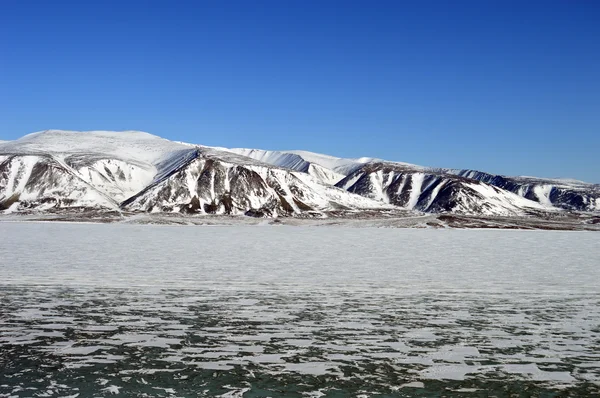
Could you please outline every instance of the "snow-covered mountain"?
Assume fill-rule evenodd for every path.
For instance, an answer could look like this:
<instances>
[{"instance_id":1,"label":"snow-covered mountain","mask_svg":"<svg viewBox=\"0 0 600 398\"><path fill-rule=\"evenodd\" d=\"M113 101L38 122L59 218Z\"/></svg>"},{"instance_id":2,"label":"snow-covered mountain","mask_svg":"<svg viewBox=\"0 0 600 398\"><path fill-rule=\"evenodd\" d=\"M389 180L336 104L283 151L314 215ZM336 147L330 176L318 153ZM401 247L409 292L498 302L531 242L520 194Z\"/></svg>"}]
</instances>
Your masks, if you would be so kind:
<instances>
[{"instance_id":1,"label":"snow-covered mountain","mask_svg":"<svg viewBox=\"0 0 600 398\"><path fill-rule=\"evenodd\" d=\"M530 200L534 201L550 206L554 206L565 209L583 211L600 211L600 185L573 180L549 179L530 177L510 177L498 175L472 170L447 170L448 172L471 179L477 180L512 192Z\"/></svg>"},{"instance_id":2,"label":"snow-covered mountain","mask_svg":"<svg viewBox=\"0 0 600 398\"><path fill-rule=\"evenodd\" d=\"M28 135L18 140L0 144L0 208L25 209L67 208L71 207L84 208L96 207L118 209L120 202L135 194L155 180L163 177L193 153L194 149L142 132L99 132L84 133L50 130Z\"/></svg>"},{"instance_id":3,"label":"snow-covered mountain","mask_svg":"<svg viewBox=\"0 0 600 398\"><path fill-rule=\"evenodd\" d=\"M360 160L348 159L341 159L299 151L270 151L255 149L234 148L227 151L229 151L276 166L288 168L309 174L325 184L334 185L339 181L344 178L347 173L346 169L352 169L360 164ZM314 156L323 156L322 161L315 161L321 159ZM327 161L329 157L332 161ZM337 171L341 168L343 170Z\"/></svg>"},{"instance_id":4,"label":"snow-covered mountain","mask_svg":"<svg viewBox=\"0 0 600 398\"><path fill-rule=\"evenodd\" d=\"M471 179L419 167L385 162L372 162L364 165L353 172L337 183L338 187L379 201L412 210L418 210L424 212L440 213L444 212L466 214L495 215L507 215L511 216L524 215L537 211L551 211L552 208L524 198L502 189Z\"/></svg>"},{"instance_id":5,"label":"snow-covered mountain","mask_svg":"<svg viewBox=\"0 0 600 398\"><path fill-rule=\"evenodd\" d=\"M336 185L352 192L401 207L429 212L457 212L465 214L521 214L532 209L547 210L554 208L581 211L600 211L600 186L579 181L535 178L531 177L509 177L490 174L472 170L442 169L429 168L400 162L391 162L373 158L345 159L303 151L269 151L246 149L230 150L273 164L305 171L307 164L335 172L335 178L319 178L322 182ZM474 180L485 183L482 185L468 180ZM522 198L516 198L504 191L517 195ZM457 180L456 176L465 178Z\"/></svg>"},{"instance_id":6,"label":"snow-covered mountain","mask_svg":"<svg viewBox=\"0 0 600 398\"><path fill-rule=\"evenodd\" d=\"M138 211L261 215L268 216L311 214L318 215L326 211L386 208L383 204L320 182L304 172L278 167L242 156L212 148L175 143L143 132L72 132L51 130L28 135L16 141L0 144L0 211L19 211L93 208L120 211Z\"/></svg>"},{"instance_id":7,"label":"snow-covered mountain","mask_svg":"<svg viewBox=\"0 0 600 398\"><path fill-rule=\"evenodd\" d=\"M0 142L0 212L81 211L92 209L103 212L160 212L194 214L224 214L272 217L281 216L325 216L329 214L400 209L418 212L516 216L557 212L561 209L593 211L600 211L599 186L590 184L520 177L512 178L465 170L441 170L371 158L345 159L303 151L269 151L253 149L226 149L174 142L144 132L77 132L50 130L28 135L16 141Z\"/></svg>"},{"instance_id":8,"label":"snow-covered mountain","mask_svg":"<svg viewBox=\"0 0 600 398\"><path fill-rule=\"evenodd\" d=\"M170 177L149 186L136 195L123 202L122 207L132 210L145 211L223 214L243 214L259 216L302 215L300 214L319 215L323 212L346 210L371 209L385 209L386 205L320 182L307 173L263 163L250 158L206 147L199 147L195 158L175 171Z\"/></svg>"},{"instance_id":9,"label":"snow-covered mountain","mask_svg":"<svg viewBox=\"0 0 600 398\"><path fill-rule=\"evenodd\" d=\"M50 155L42 154L34 155L0 154L0 211L7 211L48 210L54 208L87 208L115 209L119 206L112 198L94 187L77 175L75 171Z\"/></svg>"}]
</instances>

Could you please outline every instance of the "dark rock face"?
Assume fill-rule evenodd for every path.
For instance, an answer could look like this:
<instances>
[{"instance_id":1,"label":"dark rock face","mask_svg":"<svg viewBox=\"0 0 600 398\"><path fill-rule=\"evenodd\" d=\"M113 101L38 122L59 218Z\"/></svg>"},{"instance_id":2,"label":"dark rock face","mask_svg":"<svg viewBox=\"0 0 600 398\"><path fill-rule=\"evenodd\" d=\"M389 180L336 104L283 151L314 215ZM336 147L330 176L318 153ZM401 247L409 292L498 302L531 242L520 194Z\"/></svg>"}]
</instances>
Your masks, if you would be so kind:
<instances>
[{"instance_id":1,"label":"dark rock face","mask_svg":"<svg viewBox=\"0 0 600 398\"><path fill-rule=\"evenodd\" d=\"M600 192L596 191L596 192L591 191L589 192L553 187L549 197L551 202L556 205L567 209L576 210L591 210L589 206L591 199L599 200L600 196Z\"/></svg>"}]
</instances>

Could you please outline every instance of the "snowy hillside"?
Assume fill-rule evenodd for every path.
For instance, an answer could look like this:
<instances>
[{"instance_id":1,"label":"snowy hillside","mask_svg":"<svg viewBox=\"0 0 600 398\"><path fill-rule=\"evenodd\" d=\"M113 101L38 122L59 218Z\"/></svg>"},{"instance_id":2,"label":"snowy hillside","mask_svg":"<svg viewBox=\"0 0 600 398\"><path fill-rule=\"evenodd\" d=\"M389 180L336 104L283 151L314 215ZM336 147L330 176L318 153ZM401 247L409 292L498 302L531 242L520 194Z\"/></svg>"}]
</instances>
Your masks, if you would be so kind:
<instances>
[{"instance_id":1,"label":"snowy hillside","mask_svg":"<svg viewBox=\"0 0 600 398\"><path fill-rule=\"evenodd\" d=\"M498 215L525 215L532 211L548 211L552 208L521 197L505 190L473 180L430 170L392 163L377 162L367 164L350 174L336 185L341 188L385 203L389 203L406 209L437 213L446 212L465 214Z\"/></svg>"},{"instance_id":2,"label":"snowy hillside","mask_svg":"<svg viewBox=\"0 0 600 398\"><path fill-rule=\"evenodd\" d=\"M588 211L600 211L600 185L591 184L574 180L546 179L531 177L510 177L495 175L473 170L448 170L449 173L480 181L512 192L520 196L545 205L558 207L571 210Z\"/></svg>"},{"instance_id":3,"label":"snowy hillside","mask_svg":"<svg viewBox=\"0 0 600 398\"><path fill-rule=\"evenodd\" d=\"M88 187L87 190L93 191L109 198L116 204L138 192L157 178L167 174L183 160L194 153L194 149L142 132L124 132L120 133L103 131L83 132L50 130L27 135L18 140L0 144L0 156L5 156L0 166L0 174L5 167L4 162L12 162L24 156L27 158L26 163L32 167L38 162L50 162L53 166L53 170L68 174ZM27 174L16 174L15 178L20 179ZM49 176L41 175L42 179ZM6 178L10 175L5 172Z\"/></svg>"},{"instance_id":4,"label":"snowy hillside","mask_svg":"<svg viewBox=\"0 0 600 398\"><path fill-rule=\"evenodd\" d=\"M334 185L346 175L338 172L328 164L324 166L317 162L305 159L301 154L279 151L269 151L253 149L233 148L235 149L228 149L229 151L258 160L265 163L280 167L289 168L296 171L307 173L314 177L325 184Z\"/></svg>"},{"instance_id":5,"label":"snowy hillside","mask_svg":"<svg viewBox=\"0 0 600 398\"><path fill-rule=\"evenodd\" d=\"M201 151L199 157L180 169L168 179L151 186L122 204L126 209L156 212L172 212L226 214L243 214L264 217L297 215L305 213L316 215L324 211L356 209L382 209L386 207L375 201L321 183L305 173L292 171L267 165L233 163L226 159Z\"/></svg>"},{"instance_id":6,"label":"snowy hillside","mask_svg":"<svg viewBox=\"0 0 600 398\"><path fill-rule=\"evenodd\" d=\"M92 131L86 132L55 130L47 130L29 134L15 141L5 141L2 150L6 151L15 150L32 153L38 152L64 154L71 153L100 153L126 159L134 159L151 163L162 156L166 152L182 149L182 145L144 132L134 131L115 132L107 131Z\"/></svg>"},{"instance_id":7,"label":"snowy hillside","mask_svg":"<svg viewBox=\"0 0 600 398\"><path fill-rule=\"evenodd\" d=\"M71 208L90 208L129 211L151 211L192 213L239 214L266 216L310 214L318 216L324 211L385 208L384 204L324 184L302 171L294 172L292 168L275 166L243 156L213 148L175 143L146 133L136 132L72 132L51 130L28 135L18 140L0 144L0 211L15 211L53 210ZM312 171L322 178L311 164L305 171Z\"/></svg>"},{"instance_id":8,"label":"snowy hillside","mask_svg":"<svg viewBox=\"0 0 600 398\"><path fill-rule=\"evenodd\" d=\"M47 210L53 208L71 208L75 207L109 209L117 209L118 205L114 200L79 177L71 170L49 155L0 155L0 211L11 212L19 210Z\"/></svg>"},{"instance_id":9,"label":"snowy hillside","mask_svg":"<svg viewBox=\"0 0 600 398\"><path fill-rule=\"evenodd\" d=\"M271 164L306 172L309 166L317 166L326 177L322 177L311 169L307 172L327 184L334 184L349 191L387 203L391 203L405 208L431 212L447 211L469 213L478 213L489 207L485 214L521 214L523 209L547 210L553 208L582 211L600 211L600 186L572 180L561 180L541 179L533 177L506 177L470 170L440 169L429 168L400 162L391 162L373 158L346 159L299 150L285 151L267 151L252 149L231 149L229 150ZM464 177L491 185L502 190L486 190L492 197L503 196L503 199L491 200L491 203L503 204L498 207L476 204L486 200L486 195L482 194L479 184L472 183L465 185L457 181L452 190L466 190L463 195L451 195L447 203L453 203L460 198L474 198L466 204L456 203L455 207L441 204L442 198L431 198L432 193L436 195L440 192L418 192L421 186L412 191L410 184L411 177L406 176L415 173L415 185L426 175L439 177L443 175L447 181L454 180L454 176ZM380 173L370 177L372 185L363 178L357 186L352 186L365 174L365 170L371 170L375 164L384 164L396 170L396 175L385 174L390 181L377 181L381 178ZM402 186L402 190L411 190L410 193L391 192L399 187L392 184L404 180L398 180L398 173L403 173L410 183ZM528 200L524 201L507 194L506 190ZM444 195L451 188L444 183L445 189L439 188ZM420 198L423 193L428 198ZM433 187L439 186L434 182Z\"/></svg>"},{"instance_id":10,"label":"snowy hillside","mask_svg":"<svg viewBox=\"0 0 600 398\"><path fill-rule=\"evenodd\" d=\"M0 142L0 211L21 213L93 210L103 212L158 212L192 214L224 214L266 217L289 216L325 217L333 213L355 214L362 211L388 211L392 209L415 212L495 216L521 216L556 213L565 210L600 212L600 186L574 181L537 179L532 177L504 177L468 170L433 169L419 166L370 158L345 159L303 151L272 151L239 148L229 149L174 142L146 133L134 131L118 132L97 131L83 132L49 130L28 135L14 141Z\"/></svg>"}]
</instances>

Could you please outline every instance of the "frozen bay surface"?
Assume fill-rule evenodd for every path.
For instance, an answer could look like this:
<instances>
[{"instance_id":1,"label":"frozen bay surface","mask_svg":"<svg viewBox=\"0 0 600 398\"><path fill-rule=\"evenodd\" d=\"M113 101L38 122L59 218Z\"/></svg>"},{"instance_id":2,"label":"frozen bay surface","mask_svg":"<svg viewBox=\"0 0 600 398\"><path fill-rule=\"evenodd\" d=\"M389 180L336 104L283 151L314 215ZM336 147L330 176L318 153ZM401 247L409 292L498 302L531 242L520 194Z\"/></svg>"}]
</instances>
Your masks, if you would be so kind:
<instances>
[{"instance_id":1,"label":"frozen bay surface","mask_svg":"<svg viewBox=\"0 0 600 398\"><path fill-rule=\"evenodd\" d=\"M211 227L37 223L0 223L0 396L167 396L402 396L477 395L493 390L497 397L525 391L531 395L596 396L600 391L600 234L586 232L467 230L437 230L267 226Z\"/></svg>"}]
</instances>

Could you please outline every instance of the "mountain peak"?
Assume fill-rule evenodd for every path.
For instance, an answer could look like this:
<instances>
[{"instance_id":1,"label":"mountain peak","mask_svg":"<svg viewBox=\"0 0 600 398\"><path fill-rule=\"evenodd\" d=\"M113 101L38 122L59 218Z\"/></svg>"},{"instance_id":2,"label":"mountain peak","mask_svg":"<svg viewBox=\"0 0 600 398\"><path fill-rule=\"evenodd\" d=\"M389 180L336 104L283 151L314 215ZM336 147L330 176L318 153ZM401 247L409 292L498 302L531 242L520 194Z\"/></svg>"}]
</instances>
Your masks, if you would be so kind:
<instances>
[{"instance_id":1,"label":"mountain peak","mask_svg":"<svg viewBox=\"0 0 600 398\"><path fill-rule=\"evenodd\" d=\"M46 130L26 135L16 140L5 143L0 147L0 152L9 153L34 154L64 155L73 154L93 154L97 156L104 156L122 159L130 159L141 163L157 164L172 156L173 152L190 150L189 146L179 144L149 133L138 131L84 131L86 132L63 130Z\"/></svg>"}]
</instances>

